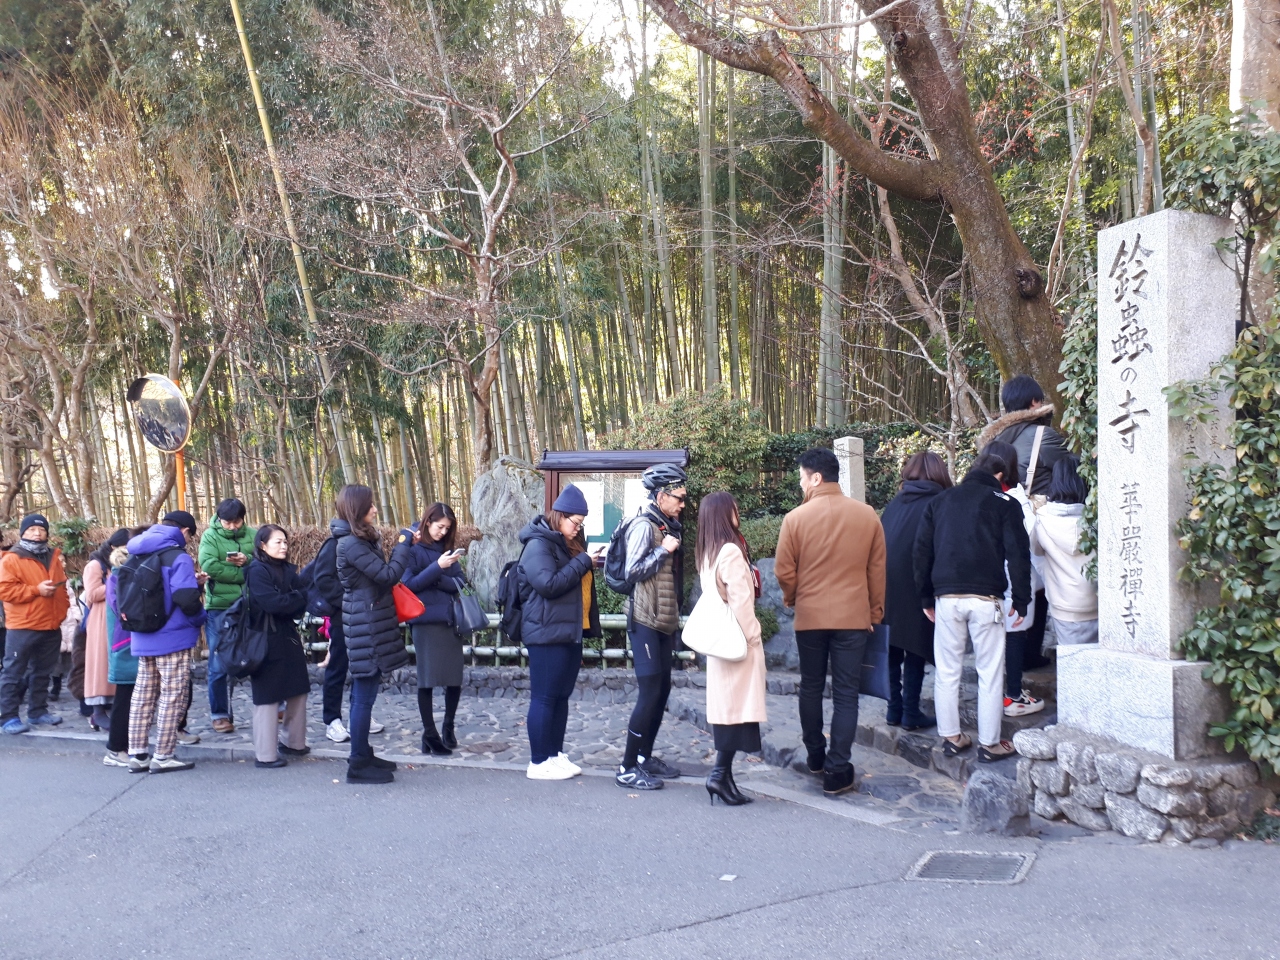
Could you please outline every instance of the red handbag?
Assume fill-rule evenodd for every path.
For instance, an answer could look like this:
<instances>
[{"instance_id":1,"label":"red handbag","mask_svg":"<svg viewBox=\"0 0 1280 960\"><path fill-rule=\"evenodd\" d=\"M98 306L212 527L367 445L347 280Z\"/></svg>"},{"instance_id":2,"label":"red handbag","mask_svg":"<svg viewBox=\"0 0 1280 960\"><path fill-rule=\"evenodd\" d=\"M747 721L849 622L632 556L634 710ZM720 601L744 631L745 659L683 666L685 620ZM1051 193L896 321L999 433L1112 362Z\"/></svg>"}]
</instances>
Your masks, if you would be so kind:
<instances>
[{"instance_id":1,"label":"red handbag","mask_svg":"<svg viewBox=\"0 0 1280 960\"><path fill-rule=\"evenodd\" d=\"M394 585L392 592L398 622L402 624L415 619L425 613L425 607L422 601L401 581Z\"/></svg>"}]
</instances>

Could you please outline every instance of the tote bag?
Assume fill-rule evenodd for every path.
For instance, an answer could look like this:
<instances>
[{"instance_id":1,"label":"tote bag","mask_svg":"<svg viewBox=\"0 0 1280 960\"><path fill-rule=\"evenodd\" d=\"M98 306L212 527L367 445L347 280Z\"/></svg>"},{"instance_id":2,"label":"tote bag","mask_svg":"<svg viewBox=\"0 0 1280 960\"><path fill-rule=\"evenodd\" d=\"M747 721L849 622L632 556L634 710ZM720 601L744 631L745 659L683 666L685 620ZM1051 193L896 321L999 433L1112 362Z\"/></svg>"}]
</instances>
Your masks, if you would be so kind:
<instances>
[{"instance_id":1,"label":"tote bag","mask_svg":"<svg viewBox=\"0 0 1280 960\"><path fill-rule=\"evenodd\" d=\"M729 661L742 661L747 655L747 640L730 605L720 597L713 571L709 578L704 574L702 578L703 592L683 628L682 639L685 646L705 656L712 656Z\"/></svg>"},{"instance_id":2,"label":"tote bag","mask_svg":"<svg viewBox=\"0 0 1280 960\"><path fill-rule=\"evenodd\" d=\"M489 629L489 619L474 594L467 592L460 592L452 598L452 607L455 633L460 636L468 636L477 631Z\"/></svg>"},{"instance_id":3,"label":"tote bag","mask_svg":"<svg viewBox=\"0 0 1280 960\"><path fill-rule=\"evenodd\" d=\"M888 700L890 695L889 674L889 645L890 627L884 623L872 626L872 635L868 640L865 648L861 669L860 694Z\"/></svg>"}]
</instances>

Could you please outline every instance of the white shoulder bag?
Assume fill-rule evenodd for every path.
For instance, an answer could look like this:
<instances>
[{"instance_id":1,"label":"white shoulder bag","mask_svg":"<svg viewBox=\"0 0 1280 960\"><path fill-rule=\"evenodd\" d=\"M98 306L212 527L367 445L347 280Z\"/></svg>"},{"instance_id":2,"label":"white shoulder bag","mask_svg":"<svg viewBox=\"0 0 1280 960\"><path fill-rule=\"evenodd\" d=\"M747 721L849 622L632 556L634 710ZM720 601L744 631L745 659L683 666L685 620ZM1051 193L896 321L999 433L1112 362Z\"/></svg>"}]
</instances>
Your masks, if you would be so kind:
<instances>
[{"instance_id":1,"label":"white shoulder bag","mask_svg":"<svg viewBox=\"0 0 1280 960\"><path fill-rule=\"evenodd\" d=\"M730 661L742 661L747 655L747 640L730 604L721 598L716 579L715 564L701 573L702 594L688 618L682 633L683 644L698 653Z\"/></svg>"}]
</instances>

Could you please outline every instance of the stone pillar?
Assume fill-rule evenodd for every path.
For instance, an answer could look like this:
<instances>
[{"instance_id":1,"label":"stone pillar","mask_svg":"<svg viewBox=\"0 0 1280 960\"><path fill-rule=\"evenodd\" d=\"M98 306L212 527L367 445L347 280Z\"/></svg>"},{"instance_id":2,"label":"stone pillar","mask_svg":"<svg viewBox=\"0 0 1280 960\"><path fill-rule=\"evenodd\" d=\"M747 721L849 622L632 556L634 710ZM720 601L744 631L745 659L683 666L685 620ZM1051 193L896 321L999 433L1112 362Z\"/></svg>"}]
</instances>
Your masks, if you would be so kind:
<instances>
[{"instance_id":1,"label":"stone pillar","mask_svg":"<svg viewBox=\"0 0 1280 960\"><path fill-rule=\"evenodd\" d=\"M840 474L839 483L844 495L863 502L866 502L864 455L864 441L861 437L849 436L835 439L833 446L840 465Z\"/></svg>"},{"instance_id":2,"label":"stone pillar","mask_svg":"<svg viewBox=\"0 0 1280 960\"><path fill-rule=\"evenodd\" d=\"M1203 459L1224 459L1223 426L1231 415L1223 403L1217 424L1191 427L1170 419L1162 388L1176 381L1200 377L1233 346L1239 287L1228 260L1213 245L1234 233L1229 221L1195 213L1167 210L1101 231L1098 246L1098 357L1099 646L1058 647L1059 722L1178 760L1220 753L1220 745L1207 736L1207 723L1225 716L1226 697L1200 677L1205 664L1183 660L1175 645L1206 599L1199 589L1176 579L1184 559L1174 527L1187 508L1188 497L1182 475L1184 454L1193 451Z\"/></svg>"}]
</instances>

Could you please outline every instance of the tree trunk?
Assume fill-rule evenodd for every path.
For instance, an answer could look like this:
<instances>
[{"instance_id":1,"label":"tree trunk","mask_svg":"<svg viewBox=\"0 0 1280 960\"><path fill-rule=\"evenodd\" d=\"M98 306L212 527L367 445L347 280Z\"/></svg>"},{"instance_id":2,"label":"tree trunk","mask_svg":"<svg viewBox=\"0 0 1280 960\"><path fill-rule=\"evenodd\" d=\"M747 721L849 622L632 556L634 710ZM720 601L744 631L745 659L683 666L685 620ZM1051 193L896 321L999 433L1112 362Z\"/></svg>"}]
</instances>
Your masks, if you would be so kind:
<instances>
[{"instance_id":1,"label":"tree trunk","mask_svg":"<svg viewBox=\"0 0 1280 960\"><path fill-rule=\"evenodd\" d=\"M924 129L937 155L930 160L887 153L857 132L808 76L774 30L739 41L727 39L702 22L692 20L678 0L646 0L681 39L727 65L773 78L797 110L806 127L840 154L852 169L903 198L944 203L953 217L972 268L976 297L976 319L983 338L1004 377L1026 372L1037 379L1052 402L1058 400L1061 328L1058 316L1045 295L1043 277L1014 229L976 132L958 46L950 28L942 0L899 0L873 22L914 102ZM890 0L861 0L860 5L869 15L889 6Z\"/></svg>"},{"instance_id":2,"label":"tree trunk","mask_svg":"<svg viewBox=\"0 0 1280 960\"><path fill-rule=\"evenodd\" d=\"M704 371L704 389L709 390L719 383L721 375L717 303L714 218L715 194L713 147L714 79L714 60L701 51L697 52L698 80L699 160L700 184L703 331Z\"/></svg>"}]
</instances>

